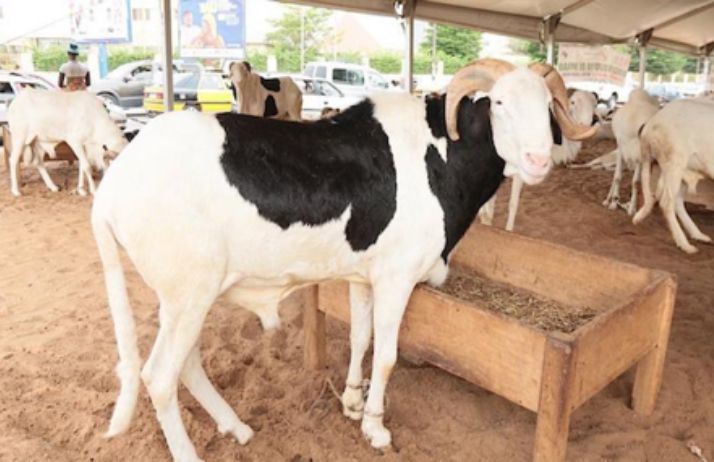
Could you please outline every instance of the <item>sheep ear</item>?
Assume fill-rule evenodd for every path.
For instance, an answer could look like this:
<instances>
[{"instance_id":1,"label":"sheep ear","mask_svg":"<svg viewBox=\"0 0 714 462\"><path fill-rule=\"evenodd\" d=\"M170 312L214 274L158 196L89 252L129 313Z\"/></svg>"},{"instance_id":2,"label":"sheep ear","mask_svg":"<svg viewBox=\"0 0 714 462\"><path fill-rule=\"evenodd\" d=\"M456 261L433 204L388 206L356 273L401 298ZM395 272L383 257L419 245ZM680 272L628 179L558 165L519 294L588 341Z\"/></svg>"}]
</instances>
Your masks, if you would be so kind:
<instances>
[{"instance_id":1,"label":"sheep ear","mask_svg":"<svg viewBox=\"0 0 714 462\"><path fill-rule=\"evenodd\" d=\"M104 151L108 151L108 147L104 144L102 146Z\"/></svg>"}]
</instances>

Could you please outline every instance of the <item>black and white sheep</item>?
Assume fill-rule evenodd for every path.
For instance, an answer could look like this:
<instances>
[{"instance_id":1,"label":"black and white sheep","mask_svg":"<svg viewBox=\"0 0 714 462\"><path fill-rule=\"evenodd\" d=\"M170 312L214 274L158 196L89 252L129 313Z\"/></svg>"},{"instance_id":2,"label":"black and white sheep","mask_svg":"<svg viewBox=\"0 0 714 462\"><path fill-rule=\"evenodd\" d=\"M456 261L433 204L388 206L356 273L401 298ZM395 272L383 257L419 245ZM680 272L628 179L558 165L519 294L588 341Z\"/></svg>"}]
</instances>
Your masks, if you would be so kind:
<instances>
[{"instance_id":1,"label":"black and white sheep","mask_svg":"<svg viewBox=\"0 0 714 462\"><path fill-rule=\"evenodd\" d=\"M248 62L234 62L229 67L234 97L239 104L238 112L242 114L291 120L300 120L302 109L302 92L290 77L271 78L267 79L253 72Z\"/></svg>"},{"instance_id":2,"label":"black and white sheep","mask_svg":"<svg viewBox=\"0 0 714 462\"><path fill-rule=\"evenodd\" d=\"M591 135L590 128L578 126L569 118L565 88L559 73L547 65L518 68L498 60L478 60L457 73L444 96L422 100L403 93L372 96L333 117L307 124L227 113L215 116L184 112L161 115L149 123L110 167L95 197L91 220L104 269L107 292L118 344L121 388L107 435L117 435L127 430L138 398L140 375L149 392L173 459L192 462L199 459L180 418L176 384L180 379L216 422L220 432L230 433L243 445L254 435L216 391L202 368L198 340L207 311L220 294L256 313L266 329L279 326L278 302L297 288L336 278L351 282L351 358L342 402L345 415L362 421L361 430L375 448L390 446L391 436L383 424L385 388L397 356L397 335L406 304L415 285L424 280L438 285L446 279L448 258L482 206L497 190L507 166L528 184L540 183L551 169L552 132L549 113L551 105L564 133L574 140ZM134 322L127 294L117 244L123 247L148 285L157 292L161 305L159 334L141 374ZM361 393L362 362L373 329L375 342L371 384L366 404ZM475 100L469 97L479 91L488 93Z\"/></svg>"}]
</instances>

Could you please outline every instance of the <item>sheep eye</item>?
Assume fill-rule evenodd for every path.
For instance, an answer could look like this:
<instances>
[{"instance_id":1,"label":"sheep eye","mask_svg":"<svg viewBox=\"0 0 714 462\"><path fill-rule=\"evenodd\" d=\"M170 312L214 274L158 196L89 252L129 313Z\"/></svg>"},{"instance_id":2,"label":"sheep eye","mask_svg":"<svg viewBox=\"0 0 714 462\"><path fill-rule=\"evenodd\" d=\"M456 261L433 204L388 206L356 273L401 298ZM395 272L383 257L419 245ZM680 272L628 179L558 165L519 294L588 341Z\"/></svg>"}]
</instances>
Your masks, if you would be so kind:
<instances>
[{"instance_id":1,"label":"sheep eye","mask_svg":"<svg viewBox=\"0 0 714 462\"><path fill-rule=\"evenodd\" d=\"M496 100L495 103L497 105L501 105L503 104L501 100Z\"/></svg>"}]
</instances>

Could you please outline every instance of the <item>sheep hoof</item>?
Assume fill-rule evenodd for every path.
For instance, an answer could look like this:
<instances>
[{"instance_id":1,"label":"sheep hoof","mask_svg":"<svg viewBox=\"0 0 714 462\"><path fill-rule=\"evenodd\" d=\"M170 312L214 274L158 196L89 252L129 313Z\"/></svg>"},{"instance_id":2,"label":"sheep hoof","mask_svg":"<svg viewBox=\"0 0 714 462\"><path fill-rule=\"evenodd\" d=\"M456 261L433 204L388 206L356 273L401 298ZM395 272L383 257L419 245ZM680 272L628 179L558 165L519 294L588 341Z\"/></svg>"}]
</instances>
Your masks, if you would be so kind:
<instances>
[{"instance_id":1,"label":"sheep hoof","mask_svg":"<svg viewBox=\"0 0 714 462\"><path fill-rule=\"evenodd\" d=\"M682 250L688 254L694 254L698 252L698 249L690 244L681 244L683 245L679 245L679 246Z\"/></svg>"},{"instance_id":2,"label":"sheep hoof","mask_svg":"<svg viewBox=\"0 0 714 462\"><path fill-rule=\"evenodd\" d=\"M76 191L76 192L78 195L83 197L87 195L87 191L86 190L82 188L80 190L79 187Z\"/></svg>"},{"instance_id":3,"label":"sheep hoof","mask_svg":"<svg viewBox=\"0 0 714 462\"><path fill-rule=\"evenodd\" d=\"M14 197L21 197L21 192L20 194L19 190L12 190L11 192Z\"/></svg>"},{"instance_id":4,"label":"sheep hoof","mask_svg":"<svg viewBox=\"0 0 714 462\"><path fill-rule=\"evenodd\" d=\"M387 449L391 444L391 433L383 426L381 418L372 418L365 416L362 421L361 428L362 432L370 443L371 446L376 449Z\"/></svg>"},{"instance_id":5,"label":"sheep hoof","mask_svg":"<svg viewBox=\"0 0 714 462\"><path fill-rule=\"evenodd\" d=\"M251 440L254 435L254 432L251 427L244 423L239 420L232 428L228 429L218 429L221 434L230 433L233 435L240 445L245 445Z\"/></svg>"},{"instance_id":6,"label":"sheep hoof","mask_svg":"<svg viewBox=\"0 0 714 462\"><path fill-rule=\"evenodd\" d=\"M363 416L364 402L363 390L360 388L355 388L347 386L341 397L341 401L343 408L343 415L352 420L361 420Z\"/></svg>"}]
</instances>

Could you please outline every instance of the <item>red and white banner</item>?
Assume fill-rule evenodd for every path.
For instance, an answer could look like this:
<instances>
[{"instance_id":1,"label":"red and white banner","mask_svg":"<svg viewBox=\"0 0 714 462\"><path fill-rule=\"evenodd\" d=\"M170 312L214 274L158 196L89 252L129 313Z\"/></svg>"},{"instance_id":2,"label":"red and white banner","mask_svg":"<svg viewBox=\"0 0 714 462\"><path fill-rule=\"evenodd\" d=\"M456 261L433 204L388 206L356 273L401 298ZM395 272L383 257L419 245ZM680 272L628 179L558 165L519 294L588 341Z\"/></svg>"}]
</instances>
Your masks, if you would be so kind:
<instances>
[{"instance_id":1,"label":"red and white banner","mask_svg":"<svg viewBox=\"0 0 714 462\"><path fill-rule=\"evenodd\" d=\"M624 85L631 58L629 54L618 50L611 46L590 46L563 44L559 45L558 61L558 69L566 82L600 82L620 86Z\"/></svg>"}]
</instances>

